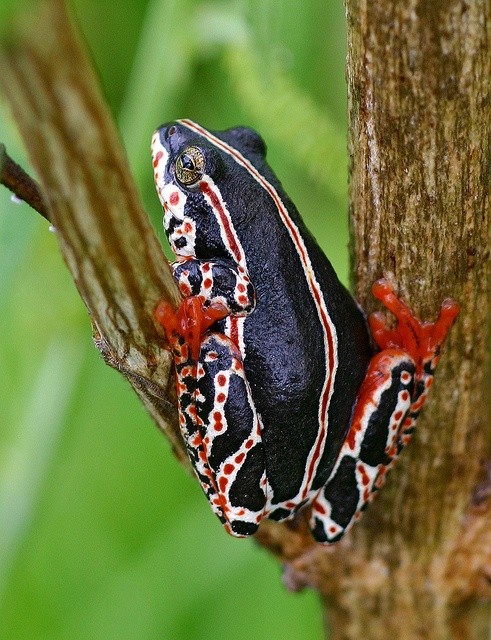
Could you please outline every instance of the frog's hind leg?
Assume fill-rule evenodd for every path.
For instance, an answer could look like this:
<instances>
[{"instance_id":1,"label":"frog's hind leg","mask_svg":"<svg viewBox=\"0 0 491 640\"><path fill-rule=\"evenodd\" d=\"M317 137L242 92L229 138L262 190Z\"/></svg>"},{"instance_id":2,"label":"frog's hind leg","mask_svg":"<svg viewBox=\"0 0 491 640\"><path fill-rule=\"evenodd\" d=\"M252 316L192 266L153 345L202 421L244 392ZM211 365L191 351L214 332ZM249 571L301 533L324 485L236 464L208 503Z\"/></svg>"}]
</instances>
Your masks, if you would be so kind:
<instances>
[{"instance_id":1,"label":"frog's hind leg","mask_svg":"<svg viewBox=\"0 0 491 640\"><path fill-rule=\"evenodd\" d=\"M262 425L253 403L249 386L246 379L241 355L235 344L225 334L211 333L205 337L201 347L197 376L198 394L196 404L198 425L202 437L204 457L203 463L215 487L220 508L223 513L227 530L234 536L250 535L255 532L261 519L266 501L267 485L264 452L261 434Z\"/></svg>"},{"instance_id":2,"label":"frog's hind leg","mask_svg":"<svg viewBox=\"0 0 491 640\"><path fill-rule=\"evenodd\" d=\"M255 532L262 517L266 498L267 487L263 446L261 436L262 425L253 404L240 353L234 343L223 334L209 333L204 337L200 347L198 363L193 365L192 360L177 366L179 400L180 404L181 428L196 474L211 505L229 533L235 536L246 536Z\"/></svg>"},{"instance_id":3,"label":"frog's hind leg","mask_svg":"<svg viewBox=\"0 0 491 640\"><path fill-rule=\"evenodd\" d=\"M405 353L395 350L387 350L376 355L372 360L358 396L357 402L348 433L328 482L319 492L312 505L311 526L314 537L321 542L334 542L340 539L359 517L381 482L382 478L401 448L401 432L410 409L414 383L415 362Z\"/></svg>"},{"instance_id":4,"label":"frog's hind leg","mask_svg":"<svg viewBox=\"0 0 491 640\"><path fill-rule=\"evenodd\" d=\"M377 490L383 485L387 472L401 451L410 440L416 421L433 381L433 375L440 356L441 347L450 328L459 312L458 304L448 299L443 302L437 322L420 322L405 304L397 298L390 284L384 280L374 283L373 292L396 317L398 322L396 328L389 328L380 314L374 314L369 318L373 336L381 351L373 357L358 395L350 427L329 479L313 501L311 523L313 534L318 541L331 543L339 540L360 515Z\"/></svg>"}]
</instances>

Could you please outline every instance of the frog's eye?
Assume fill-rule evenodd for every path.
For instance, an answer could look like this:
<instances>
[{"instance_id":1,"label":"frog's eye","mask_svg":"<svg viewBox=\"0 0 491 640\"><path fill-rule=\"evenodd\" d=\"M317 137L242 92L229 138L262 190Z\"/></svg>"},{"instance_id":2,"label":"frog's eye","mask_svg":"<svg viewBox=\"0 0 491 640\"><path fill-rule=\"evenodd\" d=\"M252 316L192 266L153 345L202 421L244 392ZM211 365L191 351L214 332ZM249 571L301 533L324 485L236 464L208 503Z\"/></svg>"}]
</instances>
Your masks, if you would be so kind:
<instances>
[{"instance_id":1,"label":"frog's eye","mask_svg":"<svg viewBox=\"0 0 491 640\"><path fill-rule=\"evenodd\" d=\"M175 174L177 179L183 186L190 187L195 185L203 175L205 166L205 159L202 151L198 147L192 146L185 149L177 158L175 166Z\"/></svg>"}]
</instances>

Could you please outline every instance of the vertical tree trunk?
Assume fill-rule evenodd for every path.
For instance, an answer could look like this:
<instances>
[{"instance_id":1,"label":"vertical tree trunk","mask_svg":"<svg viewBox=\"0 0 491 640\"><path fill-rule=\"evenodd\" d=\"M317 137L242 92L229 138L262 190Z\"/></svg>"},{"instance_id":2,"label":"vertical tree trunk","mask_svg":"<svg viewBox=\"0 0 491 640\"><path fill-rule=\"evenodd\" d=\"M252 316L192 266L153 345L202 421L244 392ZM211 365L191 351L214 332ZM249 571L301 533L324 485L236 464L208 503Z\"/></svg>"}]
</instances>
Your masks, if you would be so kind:
<instances>
[{"instance_id":1,"label":"vertical tree trunk","mask_svg":"<svg viewBox=\"0 0 491 640\"><path fill-rule=\"evenodd\" d=\"M348 36L348 77L350 134L350 196L354 289L365 310L374 304L368 296L371 283L383 274L399 285L399 292L424 319L434 318L443 297L452 295L462 304L461 317L449 340L428 408L419 423L417 434L381 495L370 508L363 524L353 530L353 543L374 566L371 585L353 580L342 603L337 599L334 610L338 638L484 638L490 611L473 599L486 580L483 569L491 549L489 505L474 506L463 516L472 498L483 458L488 454L490 398L486 356L490 311L489 282L490 269L489 248L491 141L491 4L486 0L364 0L347 0Z\"/></svg>"}]
</instances>

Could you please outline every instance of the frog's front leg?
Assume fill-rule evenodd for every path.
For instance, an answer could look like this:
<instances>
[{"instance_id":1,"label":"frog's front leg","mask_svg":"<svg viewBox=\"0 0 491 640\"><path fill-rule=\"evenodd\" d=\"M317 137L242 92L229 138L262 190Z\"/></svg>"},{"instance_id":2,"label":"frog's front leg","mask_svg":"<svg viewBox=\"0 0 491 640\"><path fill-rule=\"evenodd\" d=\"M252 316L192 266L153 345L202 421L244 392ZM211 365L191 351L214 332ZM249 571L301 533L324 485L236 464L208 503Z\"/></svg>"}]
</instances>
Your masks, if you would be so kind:
<instances>
[{"instance_id":1,"label":"frog's front leg","mask_svg":"<svg viewBox=\"0 0 491 640\"><path fill-rule=\"evenodd\" d=\"M373 292L396 317L398 322L395 329L388 328L381 314L374 314L369 318L373 336L381 351L372 358L364 381L359 391L349 430L327 484L321 489L313 502L310 526L317 541L332 543L339 540L360 516L362 511L383 483L388 471L401 451L409 441L417 418L432 384L442 345L449 330L459 311L458 304L450 300L444 301L437 321L433 323L421 323L397 297L389 283L383 280L374 284Z\"/></svg>"},{"instance_id":2,"label":"frog's front leg","mask_svg":"<svg viewBox=\"0 0 491 640\"><path fill-rule=\"evenodd\" d=\"M184 299L176 313L167 303L161 303L156 309L156 318L164 327L173 352L176 372L180 427L192 463L203 490L213 509L229 533L236 536L250 535L255 532L262 517L267 494L267 486L263 445L261 435L262 425L253 403L240 352L236 345L225 335L207 330L213 323L229 314L228 308L216 301L205 307L197 295Z\"/></svg>"},{"instance_id":3,"label":"frog's front leg","mask_svg":"<svg viewBox=\"0 0 491 640\"><path fill-rule=\"evenodd\" d=\"M228 259L218 258L211 261L195 258L191 258L186 260L173 263L172 268L181 292L183 296L198 296L205 306L218 303L223 304L231 315L242 316L250 314L254 309L256 301L254 288L244 267Z\"/></svg>"}]
</instances>

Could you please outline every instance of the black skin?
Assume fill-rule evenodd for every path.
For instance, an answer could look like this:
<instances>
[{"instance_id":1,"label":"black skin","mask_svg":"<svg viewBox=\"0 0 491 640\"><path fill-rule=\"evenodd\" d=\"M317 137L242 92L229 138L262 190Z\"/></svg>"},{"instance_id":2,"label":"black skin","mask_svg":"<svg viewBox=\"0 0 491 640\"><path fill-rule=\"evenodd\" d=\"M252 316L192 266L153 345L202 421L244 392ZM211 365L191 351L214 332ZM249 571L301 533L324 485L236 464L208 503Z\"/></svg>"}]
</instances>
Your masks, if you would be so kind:
<instances>
[{"instance_id":1,"label":"black skin","mask_svg":"<svg viewBox=\"0 0 491 640\"><path fill-rule=\"evenodd\" d=\"M195 253L198 260L218 260L234 269L236 265L228 248L223 242L218 224L197 185L188 189L177 181L174 174L175 160L189 146L198 146L205 158L205 174L211 176L229 210L237 235L245 253L248 271L256 296L256 306L244 322L245 368L255 405L263 420L264 430L262 436L266 458L267 476L277 502L288 499L295 494L304 475L307 457L318 432L319 397L326 375L323 331L299 256L270 194L252 178L249 172L199 134L176 122L159 128L161 142L171 154L165 181L172 181L187 193L186 214L193 218L197 226ZM320 286L329 315L337 333L338 365L328 415L328 433L323 455L312 485L313 490L326 483L346 434L358 391L373 353L364 317L351 296L338 279L330 263L304 224L299 214L266 161L266 146L258 134L248 128L240 127L212 134L241 152L275 188L303 239L316 279ZM223 329L223 323L217 323L216 331Z\"/></svg>"}]
</instances>

